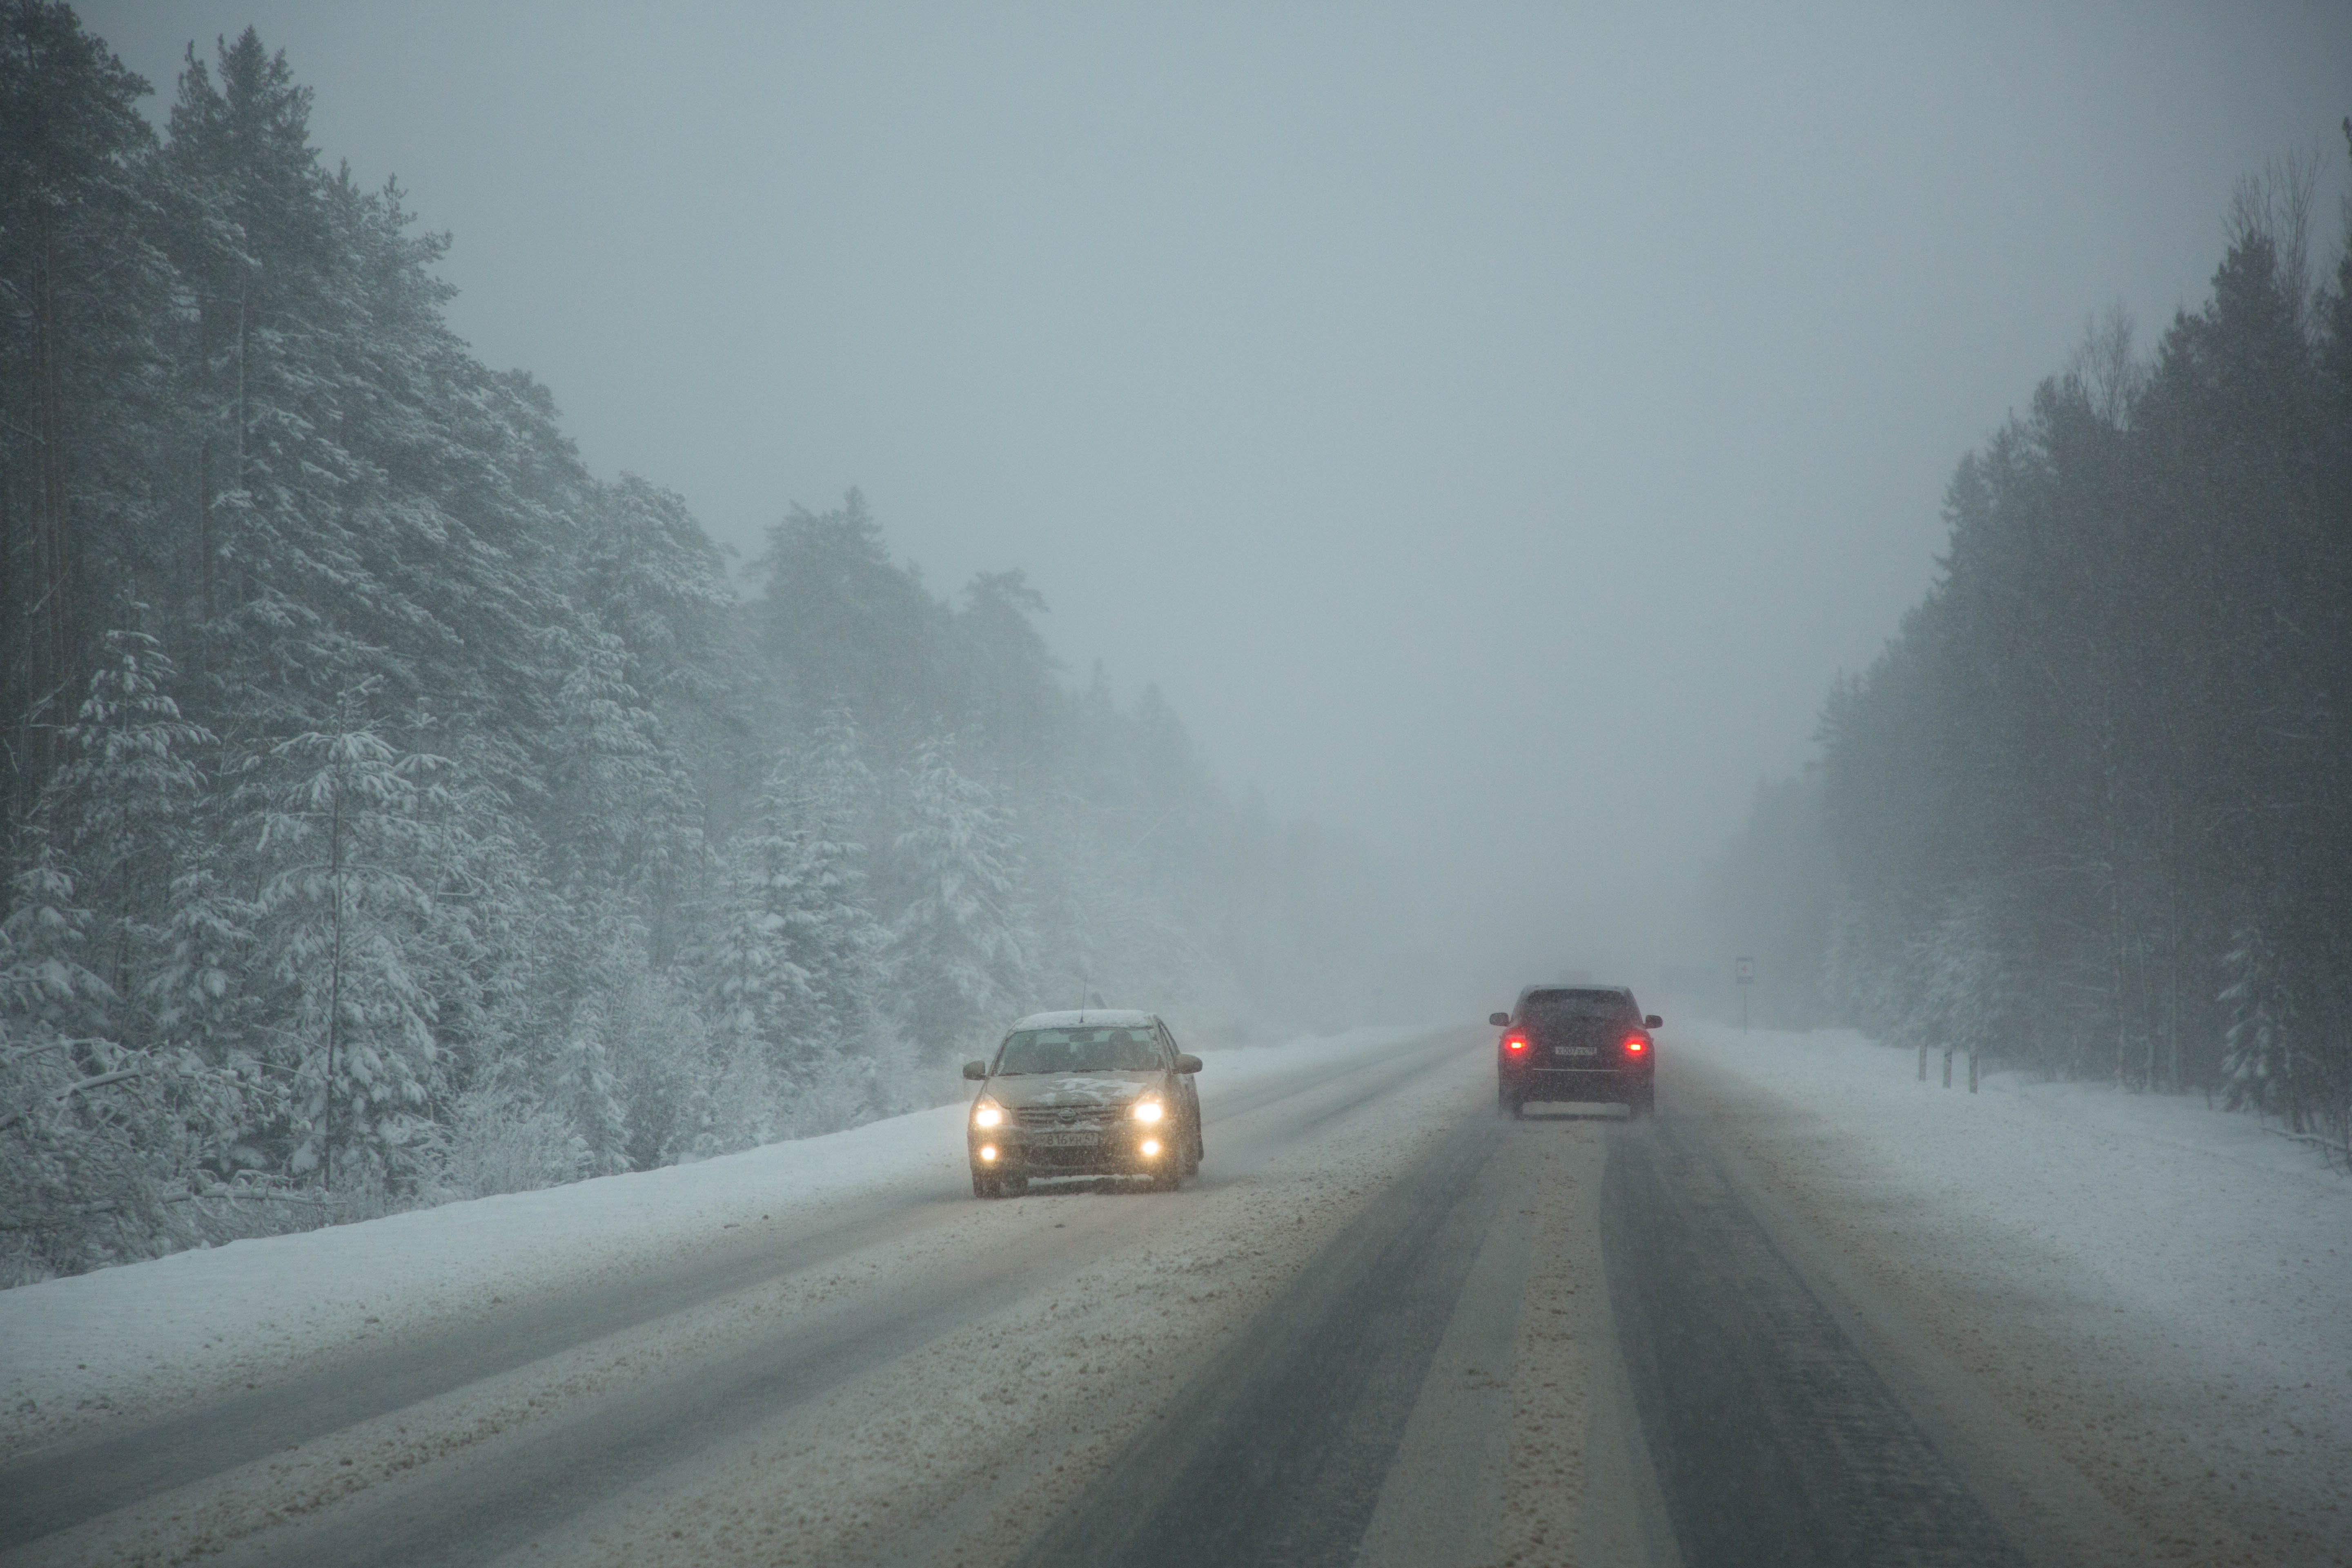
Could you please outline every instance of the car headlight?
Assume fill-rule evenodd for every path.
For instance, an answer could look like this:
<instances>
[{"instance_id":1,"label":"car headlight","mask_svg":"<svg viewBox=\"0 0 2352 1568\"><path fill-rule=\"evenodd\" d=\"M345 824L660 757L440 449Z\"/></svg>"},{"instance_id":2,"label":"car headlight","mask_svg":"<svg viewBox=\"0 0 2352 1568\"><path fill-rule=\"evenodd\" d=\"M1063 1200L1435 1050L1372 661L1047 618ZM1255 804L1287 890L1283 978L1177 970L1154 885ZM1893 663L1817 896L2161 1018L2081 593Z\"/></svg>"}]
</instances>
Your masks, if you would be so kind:
<instances>
[{"instance_id":1,"label":"car headlight","mask_svg":"<svg viewBox=\"0 0 2352 1568\"><path fill-rule=\"evenodd\" d=\"M1164 1109L1161 1103L1155 1100L1145 1099L1138 1100L1133 1107L1131 1113L1134 1119L1143 1123L1155 1123L1164 1116Z\"/></svg>"},{"instance_id":2,"label":"car headlight","mask_svg":"<svg viewBox=\"0 0 2352 1568\"><path fill-rule=\"evenodd\" d=\"M994 1128L1003 1123L1005 1117L1003 1108L991 1098L982 1095L975 1103L971 1117L972 1125L981 1128Z\"/></svg>"}]
</instances>

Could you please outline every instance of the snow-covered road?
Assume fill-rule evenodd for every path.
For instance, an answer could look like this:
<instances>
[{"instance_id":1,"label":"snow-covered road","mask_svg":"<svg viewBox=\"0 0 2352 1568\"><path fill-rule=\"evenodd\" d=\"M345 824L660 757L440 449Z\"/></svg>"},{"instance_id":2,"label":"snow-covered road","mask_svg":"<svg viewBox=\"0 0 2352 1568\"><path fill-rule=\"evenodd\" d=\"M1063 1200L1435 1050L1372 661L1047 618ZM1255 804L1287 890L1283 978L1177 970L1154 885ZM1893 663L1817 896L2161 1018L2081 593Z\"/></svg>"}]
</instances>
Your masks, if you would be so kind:
<instances>
[{"instance_id":1,"label":"snow-covered road","mask_svg":"<svg viewBox=\"0 0 2352 1568\"><path fill-rule=\"evenodd\" d=\"M1488 1031L1378 1031L1211 1057L1202 1082L1209 1160L1177 1195L1090 1186L989 1204L966 1196L956 1108L724 1160L247 1244L0 1293L0 1552L12 1563L1328 1563L2098 1562L2338 1563L2350 1337L2325 1303L2352 1284L2346 1185L2231 1118L2000 1079L1975 1100L1919 1087L1896 1055L1844 1037L1745 1036L1700 1026L1664 1037L1660 1118L1494 1117ZM2187 1239L2168 1205L2246 1209L2226 1246Z\"/></svg>"}]
</instances>

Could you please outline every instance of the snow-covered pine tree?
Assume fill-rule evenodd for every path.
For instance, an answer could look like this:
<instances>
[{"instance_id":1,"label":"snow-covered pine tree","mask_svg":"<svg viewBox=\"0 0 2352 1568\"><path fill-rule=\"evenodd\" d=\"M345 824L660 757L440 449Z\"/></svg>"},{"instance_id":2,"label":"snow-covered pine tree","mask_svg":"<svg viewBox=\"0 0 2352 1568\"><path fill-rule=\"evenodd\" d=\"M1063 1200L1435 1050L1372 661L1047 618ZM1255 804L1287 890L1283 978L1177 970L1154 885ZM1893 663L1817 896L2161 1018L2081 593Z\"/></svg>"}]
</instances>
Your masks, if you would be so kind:
<instances>
[{"instance_id":1,"label":"snow-covered pine tree","mask_svg":"<svg viewBox=\"0 0 2352 1568\"><path fill-rule=\"evenodd\" d=\"M92 918L88 962L105 978L120 1006L133 1005L145 992L167 944L168 889L193 845L194 812L205 781L189 754L214 741L207 730L185 721L166 688L177 672L154 638L138 632L116 631L107 637L107 658L91 679L89 695L63 735L68 759L51 781L44 813L62 847ZM136 1034L147 1031L122 1020Z\"/></svg>"},{"instance_id":2,"label":"snow-covered pine tree","mask_svg":"<svg viewBox=\"0 0 2352 1568\"><path fill-rule=\"evenodd\" d=\"M83 959L92 921L77 902L74 880L43 847L10 881L8 912L0 924L0 1280L14 1283L136 1256L160 1222L161 1166L147 1056L125 1050L113 1037L108 1011L114 995Z\"/></svg>"},{"instance_id":3,"label":"snow-covered pine tree","mask_svg":"<svg viewBox=\"0 0 2352 1568\"><path fill-rule=\"evenodd\" d=\"M582 509L580 545L573 563L574 595L601 628L616 639L629 658L628 679L648 701L659 704L702 702L711 698L728 617L738 604L725 579L725 559L677 494L626 473L614 482L596 485Z\"/></svg>"},{"instance_id":4,"label":"snow-covered pine tree","mask_svg":"<svg viewBox=\"0 0 2352 1568\"><path fill-rule=\"evenodd\" d=\"M931 598L911 569L893 563L878 524L861 494L852 489L839 509L817 515L795 505L769 532L769 550L752 564L767 580L764 599L753 611L763 643L797 696L800 721L808 725L824 706L847 702L867 731L904 746L922 717L938 711L948 682L940 644L951 621L946 607Z\"/></svg>"},{"instance_id":5,"label":"snow-covered pine tree","mask_svg":"<svg viewBox=\"0 0 2352 1568\"><path fill-rule=\"evenodd\" d=\"M247 787L259 828L256 846L266 871L257 902L261 976L273 987L264 1025L296 1087L279 1138L284 1168L296 1175L316 1171L331 1190L341 1170L382 1183L411 1174L408 1146L442 1079L433 973L439 965L432 881L453 849L449 792L432 777L445 760L397 748L362 711L365 691L346 693L338 721L271 747L271 768Z\"/></svg>"},{"instance_id":6,"label":"snow-covered pine tree","mask_svg":"<svg viewBox=\"0 0 2352 1568\"><path fill-rule=\"evenodd\" d=\"M44 1232L55 1263L143 1253L162 1229L161 1194L195 1173L196 1163L235 1135L242 1105L201 1055L176 1042L151 1002L172 952L170 888L194 838L193 813L205 780L187 754L212 738L184 720L163 687L174 673L152 637L117 631L73 723L64 730L65 760L46 785L28 839L36 853L12 888L0 1020L8 1061L0 1068L0 1110L21 1142L2 1156L29 1208L58 1222Z\"/></svg>"},{"instance_id":7,"label":"snow-covered pine tree","mask_svg":"<svg viewBox=\"0 0 2352 1568\"><path fill-rule=\"evenodd\" d=\"M270 1156L249 1141L255 1131L282 1120L289 1087L254 1030L258 999L248 980L257 911L252 900L231 891L236 868L227 846L208 836L218 814L208 812L200 819L207 833L168 888L162 946L140 999L159 1038L194 1063L190 1086L200 1098L185 1118L194 1143L187 1152L188 1174L193 1181L225 1180L270 1165Z\"/></svg>"},{"instance_id":8,"label":"snow-covered pine tree","mask_svg":"<svg viewBox=\"0 0 2352 1568\"><path fill-rule=\"evenodd\" d=\"M2304 1131L2299 1114L2304 1097L2294 1092L2296 1003L2274 942L2259 922L2242 924L2223 963L2226 984L2221 994L2228 1016L2223 1068L2227 1104L2264 1112L2284 1109L2291 1121L2290 1131Z\"/></svg>"},{"instance_id":9,"label":"snow-covered pine tree","mask_svg":"<svg viewBox=\"0 0 2352 1568\"><path fill-rule=\"evenodd\" d=\"M560 635L568 668L554 696L555 725L549 749L547 833L559 860L557 882L577 907L610 908L611 916L642 919L651 934L656 962L666 962L677 946L674 931L684 892L699 879L704 858L699 805L685 769L665 742L660 725L627 677L627 656L617 637L588 630Z\"/></svg>"},{"instance_id":10,"label":"snow-covered pine tree","mask_svg":"<svg viewBox=\"0 0 2352 1568\"><path fill-rule=\"evenodd\" d=\"M747 1069L756 1060L763 1082L773 1083L793 1099L834 1076L837 1062L828 1041L811 1035L824 1009L815 977L800 961L805 943L795 940L803 890L805 791L794 770L781 764L771 774L744 826L726 848L719 922L708 966L710 1012L717 1047L726 1060Z\"/></svg>"},{"instance_id":11,"label":"snow-covered pine tree","mask_svg":"<svg viewBox=\"0 0 2352 1568\"><path fill-rule=\"evenodd\" d=\"M884 955L891 941L872 903L867 830L876 805L877 781L864 761L861 736L845 704L830 708L801 759L795 868L789 932L795 961L809 973L816 1005L806 1031L842 1068L838 1092L853 1097L840 1109L849 1116L882 1114L899 1106L884 1068L894 1053L881 1007Z\"/></svg>"},{"instance_id":12,"label":"snow-covered pine tree","mask_svg":"<svg viewBox=\"0 0 2352 1568\"><path fill-rule=\"evenodd\" d=\"M1015 783L1011 795L1019 799L1041 763L1051 735L1058 692L1055 679L1059 667L1033 619L1046 612L1046 601L1020 570L977 574L964 590L964 606L954 627L963 649L961 672L963 704Z\"/></svg>"},{"instance_id":13,"label":"snow-covered pine tree","mask_svg":"<svg viewBox=\"0 0 2352 1568\"><path fill-rule=\"evenodd\" d=\"M1980 882L1960 888L1949 897L1929 941L1927 993L1923 1008L1930 1038L1950 1050L1989 1055L2004 1051L2019 1055L2029 1044L2015 1012L2021 980L2007 942L2008 921L1995 889Z\"/></svg>"},{"instance_id":14,"label":"snow-covered pine tree","mask_svg":"<svg viewBox=\"0 0 2352 1568\"><path fill-rule=\"evenodd\" d=\"M892 994L906 1037L919 1059L937 1063L966 1051L977 1054L991 1036L1024 1005L1031 994L1027 933L1018 898L1018 843L987 784L959 771L952 741L937 737L923 746L906 779L906 826L894 845L903 900L893 926L889 966Z\"/></svg>"},{"instance_id":15,"label":"snow-covered pine tree","mask_svg":"<svg viewBox=\"0 0 2352 1568\"><path fill-rule=\"evenodd\" d=\"M558 1050L552 1102L575 1131L582 1154L574 1174L607 1174L628 1169L626 1113L618 1096L613 1047L614 1026L608 1003L609 992L599 991L572 1016L571 1026Z\"/></svg>"},{"instance_id":16,"label":"snow-covered pine tree","mask_svg":"<svg viewBox=\"0 0 2352 1568\"><path fill-rule=\"evenodd\" d=\"M712 1034L681 966L655 971L640 940L614 948L608 958L612 982L604 1009L608 1033L607 1058L623 1118L625 1152L631 1168L644 1170L668 1163L698 1151L719 1152L716 1139L707 1148L701 1142L715 1120L709 1113L721 1066Z\"/></svg>"},{"instance_id":17,"label":"snow-covered pine tree","mask_svg":"<svg viewBox=\"0 0 2352 1568\"><path fill-rule=\"evenodd\" d=\"M630 657L617 637L585 625L549 636L562 678L552 696L553 725L545 741L545 792L538 819L546 842L553 895L529 937L542 972L541 1032L508 1067L530 1081L532 1093L568 1118L598 1170L622 1169L627 1159L629 1113L609 1062L620 990L637 983L657 945L666 960L680 943L685 891L699 880L705 857L693 789L629 676Z\"/></svg>"}]
</instances>

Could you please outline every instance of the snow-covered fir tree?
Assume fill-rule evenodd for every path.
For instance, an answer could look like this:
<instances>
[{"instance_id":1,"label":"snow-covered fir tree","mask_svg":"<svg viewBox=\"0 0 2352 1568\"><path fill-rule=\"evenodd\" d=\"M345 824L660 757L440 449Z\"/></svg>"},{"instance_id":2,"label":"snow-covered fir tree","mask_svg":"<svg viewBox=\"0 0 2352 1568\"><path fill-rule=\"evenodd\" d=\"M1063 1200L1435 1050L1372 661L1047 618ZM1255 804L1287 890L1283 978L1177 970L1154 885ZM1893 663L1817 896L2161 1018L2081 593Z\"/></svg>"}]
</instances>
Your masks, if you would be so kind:
<instances>
[{"instance_id":1,"label":"snow-covered fir tree","mask_svg":"<svg viewBox=\"0 0 2352 1568\"><path fill-rule=\"evenodd\" d=\"M267 872L255 904L260 976L271 988L262 1026L295 1085L283 1130L286 1168L296 1174L315 1172L331 1188L340 1164L345 1178L378 1182L412 1174L412 1149L444 1074L433 978L440 937L431 887L437 866L450 854L449 795L433 778L444 759L399 750L362 712L365 692L348 693L336 723L281 741L247 786L258 832L254 847Z\"/></svg>"},{"instance_id":2,"label":"snow-covered fir tree","mask_svg":"<svg viewBox=\"0 0 2352 1568\"><path fill-rule=\"evenodd\" d=\"M877 1002L887 935L867 901L866 854L856 821L867 806L872 780L859 754L856 725L845 711L835 710L812 742L775 768L726 855L722 920L710 962L711 1015L722 1050L759 1055L768 1079L786 1098L781 1113L793 1127L835 1124L884 1109L895 1093L879 1071L888 1055Z\"/></svg>"},{"instance_id":3,"label":"snow-covered fir tree","mask_svg":"<svg viewBox=\"0 0 2352 1568\"><path fill-rule=\"evenodd\" d=\"M979 1054L992 1032L1025 1006L1031 996L1027 930L1018 900L1018 842L988 784L959 769L954 742L941 737L924 744L904 779L906 826L894 846L904 899L891 933L890 971L893 1002L912 1047L926 1060L944 1061L959 1054Z\"/></svg>"},{"instance_id":4,"label":"snow-covered fir tree","mask_svg":"<svg viewBox=\"0 0 2352 1568\"><path fill-rule=\"evenodd\" d=\"M797 1037L794 1026L814 1016L818 1004L814 976L797 961L791 930L800 865L795 826L801 805L796 782L781 768L771 776L744 826L727 848L720 893L721 909L708 963L710 1017L723 1070L763 1086L819 1079L828 1075L835 1062L813 1053L814 1043Z\"/></svg>"},{"instance_id":5,"label":"snow-covered fir tree","mask_svg":"<svg viewBox=\"0 0 2352 1568\"><path fill-rule=\"evenodd\" d=\"M891 936L873 908L866 828L876 805L877 779L866 762L855 718L845 706L829 709L812 742L799 755L793 809L788 937L795 961L809 976L814 1005L802 1027L842 1068L840 1088L861 1095L858 1110L871 1115L895 1107L896 1092L885 1078L895 1055L883 1006L884 964Z\"/></svg>"}]
</instances>

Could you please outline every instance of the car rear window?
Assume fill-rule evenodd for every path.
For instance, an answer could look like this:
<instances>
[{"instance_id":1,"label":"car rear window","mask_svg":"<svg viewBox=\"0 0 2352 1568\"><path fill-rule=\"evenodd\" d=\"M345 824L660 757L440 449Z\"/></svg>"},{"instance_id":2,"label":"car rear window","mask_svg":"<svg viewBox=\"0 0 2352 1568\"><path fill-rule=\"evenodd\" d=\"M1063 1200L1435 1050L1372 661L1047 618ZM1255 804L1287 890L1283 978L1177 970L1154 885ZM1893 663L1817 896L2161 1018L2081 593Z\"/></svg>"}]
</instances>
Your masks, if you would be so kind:
<instances>
[{"instance_id":1,"label":"car rear window","mask_svg":"<svg viewBox=\"0 0 2352 1568\"><path fill-rule=\"evenodd\" d=\"M1523 1005L1523 1022L1538 1026L1553 1024L1584 1020L1622 1021L1636 1016L1632 1002L1623 993L1601 990L1557 990L1533 993L1527 997Z\"/></svg>"},{"instance_id":2,"label":"car rear window","mask_svg":"<svg viewBox=\"0 0 2352 1568\"><path fill-rule=\"evenodd\" d=\"M1109 1070L1152 1070L1163 1066L1154 1032L1149 1029L1109 1026L1018 1031L1009 1037L1003 1047L995 1071L1003 1075Z\"/></svg>"}]
</instances>

